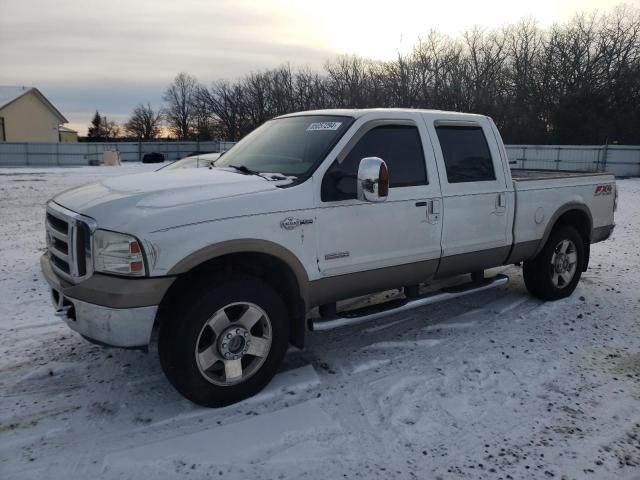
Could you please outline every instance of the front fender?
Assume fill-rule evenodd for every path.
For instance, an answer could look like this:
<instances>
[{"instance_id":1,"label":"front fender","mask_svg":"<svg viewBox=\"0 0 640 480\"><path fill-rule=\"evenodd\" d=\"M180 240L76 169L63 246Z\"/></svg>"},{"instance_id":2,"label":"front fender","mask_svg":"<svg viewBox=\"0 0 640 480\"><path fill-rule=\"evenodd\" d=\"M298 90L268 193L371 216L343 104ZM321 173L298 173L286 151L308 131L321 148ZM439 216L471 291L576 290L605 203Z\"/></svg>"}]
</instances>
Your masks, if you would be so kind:
<instances>
[{"instance_id":1,"label":"front fender","mask_svg":"<svg viewBox=\"0 0 640 480\"><path fill-rule=\"evenodd\" d=\"M302 264L295 254L285 247L274 242L266 240L258 239L245 238L240 239L224 241L199 249L181 260L169 270L168 276L178 275L189 271L197 266L214 259L226 255L236 253L263 253L274 257L284 262L291 270L296 278L300 292L300 296L306 305L308 302L308 294L309 278Z\"/></svg>"}]
</instances>

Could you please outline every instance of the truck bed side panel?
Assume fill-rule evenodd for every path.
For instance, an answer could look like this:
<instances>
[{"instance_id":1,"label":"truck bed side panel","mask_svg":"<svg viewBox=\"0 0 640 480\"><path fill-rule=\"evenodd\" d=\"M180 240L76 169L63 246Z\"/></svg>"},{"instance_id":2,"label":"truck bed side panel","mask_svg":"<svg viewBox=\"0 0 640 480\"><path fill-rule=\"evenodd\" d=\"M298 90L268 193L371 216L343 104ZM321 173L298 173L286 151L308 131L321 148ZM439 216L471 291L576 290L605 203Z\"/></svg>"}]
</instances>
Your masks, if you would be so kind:
<instances>
[{"instance_id":1,"label":"truck bed side panel","mask_svg":"<svg viewBox=\"0 0 640 480\"><path fill-rule=\"evenodd\" d=\"M587 175L581 174L542 179L521 181L515 176L514 184L516 193L516 209L514 225L514 249L509 262L515 262L529 258L536 253L550 232L555 222L561 214L571 209L579 209L586 212L591 220L591 229L613 225L613 209L615 182L613 175ZM612 185L611 190L597 187L603 185Z\"/></svg>"}]
</instances>

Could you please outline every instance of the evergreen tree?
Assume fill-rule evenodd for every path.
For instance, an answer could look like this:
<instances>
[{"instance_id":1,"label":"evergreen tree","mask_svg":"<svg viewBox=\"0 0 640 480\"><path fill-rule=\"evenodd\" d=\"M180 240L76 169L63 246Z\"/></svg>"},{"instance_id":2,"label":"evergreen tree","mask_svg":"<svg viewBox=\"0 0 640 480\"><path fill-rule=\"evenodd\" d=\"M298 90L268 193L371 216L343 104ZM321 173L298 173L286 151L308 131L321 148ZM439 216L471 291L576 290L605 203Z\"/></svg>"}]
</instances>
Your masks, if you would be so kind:
<instances>
[{"instance_id":1,"label":"evergreen tree","mask_svg":"<svg viewBox=\"0 0 640 480\"><path fill-rule=\"evenodd\" d=\"M88 130L87 138L93 141L104 141L104 142L118 138L120 134L120 127L114 122L108 120L106 116L101 116L97 110L96 111Z\"/></svg>"},{"instance_id":2,"label":"evergreen tree","mask_svg":"<svg viewBox=\"0 0 640 480\"><path fill-rule=\"evenodd\" d=\"M89 128L87 137L93 139L100 139L104 137L104 129L103 122L104 118L100 116L99 112L96 110L95 114L92 120Z\"/></svg>"}]
</instances>

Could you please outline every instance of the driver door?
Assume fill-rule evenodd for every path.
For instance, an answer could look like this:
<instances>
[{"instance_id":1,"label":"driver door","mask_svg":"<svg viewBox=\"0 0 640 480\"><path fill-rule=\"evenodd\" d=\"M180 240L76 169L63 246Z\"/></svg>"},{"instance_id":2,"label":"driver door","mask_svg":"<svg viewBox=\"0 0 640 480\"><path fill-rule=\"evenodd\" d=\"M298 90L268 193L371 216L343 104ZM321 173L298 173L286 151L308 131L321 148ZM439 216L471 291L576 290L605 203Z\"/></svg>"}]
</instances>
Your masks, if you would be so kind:
<instances>
[{"instance_id":1,"label":"driver door","mask_svg":"<svg viewBox=\"0 0 640 480\"><path fill-rule=\"evenodd\" d=\"M407 118L388 120L372 120L361 125L338 157L324 172L317 211L318 229L318 266L321 276L326 277L364 272L371 275L398 274L398 267L420 273L425 279L435 272L440 256L441 219L440 210L440 192L431 145L424 142L428 138L423 122L407 113ZM365 157L378 157L386 162L389 172L390 185L388 199L383 202L367 202L356 199L356 178L360 160ZM435 205L437 213L430 213Z\"/></svg>"}]
</instances>

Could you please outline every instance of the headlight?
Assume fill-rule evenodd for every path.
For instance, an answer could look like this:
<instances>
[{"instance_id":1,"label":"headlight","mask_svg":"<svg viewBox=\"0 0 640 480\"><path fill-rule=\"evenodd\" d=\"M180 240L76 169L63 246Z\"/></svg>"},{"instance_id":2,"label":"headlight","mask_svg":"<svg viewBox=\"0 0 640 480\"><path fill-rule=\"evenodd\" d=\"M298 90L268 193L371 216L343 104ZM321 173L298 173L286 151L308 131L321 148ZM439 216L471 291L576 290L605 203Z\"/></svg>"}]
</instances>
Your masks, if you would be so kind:
<instances>
[{"instance_id":1,"label":"headlight","mask_svg":"<svg viewBox=\"0 0 640 480\"><path fill-rule=\"evenodd\" d=\"M137 239L129 235L99 229L94 232L94 267L95 271L129 276L145 276L146 274L143 255L141 246Z\"/></svg>"}]
</instances>

